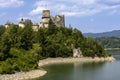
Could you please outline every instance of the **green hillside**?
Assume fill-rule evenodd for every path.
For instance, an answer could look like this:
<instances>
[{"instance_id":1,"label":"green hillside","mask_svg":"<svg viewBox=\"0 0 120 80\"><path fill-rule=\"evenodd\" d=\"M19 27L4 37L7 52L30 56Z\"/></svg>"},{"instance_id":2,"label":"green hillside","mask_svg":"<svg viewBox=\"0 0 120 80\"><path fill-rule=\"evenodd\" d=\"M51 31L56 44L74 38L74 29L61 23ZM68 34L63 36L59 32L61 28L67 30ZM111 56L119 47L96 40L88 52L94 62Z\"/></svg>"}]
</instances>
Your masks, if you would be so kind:
<instances>
[{"instance_id":1,"label":"green hillside","mask_svg":"<svg viewBox=\"0 0 120 80\"><path fill-rule=\"evenodd\" d=\"M25 23L25 27L23 28L17 26L19 25L11 24L10 24L8 28L3 27L5 26L0 26L0 73L13 73L17 71L28 71L37 68L37 64L38 60L50 57L56 58L54 57L72 57L73 53L73 51L72 53L73 48L79 48L82 50L83 56L87 56L92 57L96 55L100 57L105 57L109 55L104 51L104 49L101 45L96 42L93 38L85 38L79 30L70 28L62 27L57 27L51 22L50 21L49 28L41 28L37 30L39 31L33 31L32 26L32 22L27 22L29 23Z\"/></svg>"},{"instance_id":2,"label":"green hillside","mask_svg":"<svg viewBox=\"0 0 120 80\"><path fill-rule=\"evenodd\" d=\"M106 48L120 48L120 38L118 37L103 37L99 38L96 38L96 41L101 44Z\"/></svg>"},{"instance_id":3,"label":"green hillside","mask_svg":"<svg viewBox=\"0 0 120 80\"><path fill-rule=\"evenodd\" d=\"M100 33L84 33L84 36L89 37L97 38L102 37L120 37L120 30L114 30L112 31Z\"/></svg>"}]
</instances>

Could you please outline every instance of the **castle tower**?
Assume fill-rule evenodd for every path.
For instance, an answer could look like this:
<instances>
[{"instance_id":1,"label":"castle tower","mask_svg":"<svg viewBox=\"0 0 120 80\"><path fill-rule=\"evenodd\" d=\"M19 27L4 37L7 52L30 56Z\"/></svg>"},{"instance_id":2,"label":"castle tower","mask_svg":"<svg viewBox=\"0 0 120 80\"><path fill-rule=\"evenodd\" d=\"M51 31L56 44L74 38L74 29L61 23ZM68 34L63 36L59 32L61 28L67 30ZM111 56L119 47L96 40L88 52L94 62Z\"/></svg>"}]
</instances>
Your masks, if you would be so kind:
<instances>
[{"instance_id":1,"label":"castle tower","mask_svg":"<svg viewBox=\"0 0 120 80\"><path fill-rule=\"evenodd\" d=\"M10 26L11 22L7 21L5 25L5 28L8 28Z\"/></svg>"},{"instance_id":2,"label":"castle tower","mask_svg":"<svg viewBox=\"0 0 120 80\"><path fill-rule=\"evenodd\" d=\"M22 18L18 25L20 26L18 27L24 28L25 27L25 23L23 18Z\"/></svg>"},{"instance_id":3,"label":"castle tower","mask_svg":"<svg viewBox=\"0 0 120 80\"><path fill-rule=\"evenodd\" d=\"M64 15L56 15L55 18L54 23L59 27L65 27L65 22Z\"/></svg>"},{"instance_id":4,"label":"castle tower","mask_svg":"<svg viewBox=\"0 0 120 80\"><path fill-rule=\"evenodd\" d=\"M44 28L48 28L51 15L50 17L50 10L43 10L42 16L42 20L43 26Z\"/></svg>"}]
</instances>

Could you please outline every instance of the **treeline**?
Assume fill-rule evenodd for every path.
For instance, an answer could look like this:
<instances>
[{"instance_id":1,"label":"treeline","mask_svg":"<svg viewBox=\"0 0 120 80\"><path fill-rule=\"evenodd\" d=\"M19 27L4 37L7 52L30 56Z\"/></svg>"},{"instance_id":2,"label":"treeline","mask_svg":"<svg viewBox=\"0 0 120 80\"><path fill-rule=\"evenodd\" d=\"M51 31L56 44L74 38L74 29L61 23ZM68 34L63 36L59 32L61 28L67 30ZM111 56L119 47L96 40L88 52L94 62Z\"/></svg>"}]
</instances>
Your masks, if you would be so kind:
<instances>
[{"instance_id":1,"label":"treeline","mask_svg":"<svg viewBox=\"0 0 120 80\"><path fill-rule=\"evenodd\" d=\"M50 57L72 57L73 53L73 51L72 53L73 48L79 48L82 50L83 56L90 56L92 57L96 55L99 57L105 57L109 55L104 51L104 50L101 45L96 42L93 38L85 38L79 30L70 28L60 27L56 27L50 20L49 28L41 28L37 30L39 31L33 31L32 26L32 22L29 22L25 23L25 27L23 28L19 27L19 26L14 24L10 24L8 28L3 27L5 26L0 26L0 73L13 73L17 71L26 71L37 68L38 66L37 64L38 60Z\"/></svg>"},{"instance_id":2,"label":"treeline","mask_svg":"<svg viewBox=\"0 0 120 80\"><path fill-rule=\"evenodd\" d=\"M103 37L99 38L96 38L96 41L101 44L104 46L102 47L109 48L120 48L120 38L118 37Z\"/></svg>"}]
</instances>

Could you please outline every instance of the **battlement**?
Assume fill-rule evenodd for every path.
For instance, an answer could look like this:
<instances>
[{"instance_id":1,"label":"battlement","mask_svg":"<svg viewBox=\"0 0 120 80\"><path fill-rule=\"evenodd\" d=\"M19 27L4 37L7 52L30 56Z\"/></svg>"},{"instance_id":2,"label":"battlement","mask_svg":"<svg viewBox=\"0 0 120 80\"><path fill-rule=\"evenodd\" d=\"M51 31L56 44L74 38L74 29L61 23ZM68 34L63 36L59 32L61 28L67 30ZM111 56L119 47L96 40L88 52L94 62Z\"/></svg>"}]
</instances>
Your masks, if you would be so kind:
<instances>
[{"instance_id":1,"label":"battlement","mask_svg":"<svg viewBox=\"0 0 120 80\"><path fill-rule=\"evenodd\" d=\"M42 14L42 18L49 18L50 16L50 10L43 10Z\"/></svg>"},{"instance_id":2,"label":"battlement","mask_svg":"<svg viewBox=\"0 0 120 80\"><path fill-rule=\"evenodd\" d=\"M65 27L65 20L64 15L59 15L51 16L50 14L50 10L43 10L42 15L41 19L42 17L42 21L38 23L34 24L33 25L33 30L37 31L38 28L48 28L49 26L49 21L52 20L52 21L56 26L57 27ZM32 21L28 19L21 19L21 20L18 24L18 26L24 28L25 27L25 23L30 22ZM5 24L6 28L10 26L7 24Z\"/></svg>"},{"instance_id":3,"label":"battlement","mask_svg":"<svg viewBox=\"0 0 120 80\"><path fill-rule=\"evenodd\" d=\"M43 10L42 21L43 26L44 24L48 26L44 26L46 27L50 26L48 25L50 20L50 18L57 27L62 27L63 26L64 28L65 24L64 15L55 15L54 17L50 15L50 10Z\"/></svg>"}]
</instances>

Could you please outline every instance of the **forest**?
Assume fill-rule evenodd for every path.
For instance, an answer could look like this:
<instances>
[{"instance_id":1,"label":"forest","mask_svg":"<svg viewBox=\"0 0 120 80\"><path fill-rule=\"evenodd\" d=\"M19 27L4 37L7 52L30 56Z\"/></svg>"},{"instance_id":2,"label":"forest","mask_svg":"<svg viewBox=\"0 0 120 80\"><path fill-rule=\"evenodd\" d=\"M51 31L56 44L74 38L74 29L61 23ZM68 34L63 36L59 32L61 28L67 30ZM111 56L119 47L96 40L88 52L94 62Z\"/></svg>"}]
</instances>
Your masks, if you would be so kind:
<instances>
[{"instance_id":1,"label":"forest","mask_svg":"<svg viewBox=\"0 0 120 80\"><path fill-rule=\"evenodd\" d=\"M96 41L101 44L103 44L101 45L105 48L120 48L120 37L102 37L100 38L96 38Z\"/></svg>"},{"instance_id":2,"label":"forest","mask_svg":"<svg viewBox=\"0 0 120 80\"><path fill-rule=\"evenodd\" d=\"M9 24L9 26L8 28L4 28L6 27L2 25L0 27L0 74L9 74L21 71L27 71L38 68L38 66L37 64L39 60L44 59L50 57L54 58L59 57L72 57L73 55L73 48L80 48L82 52L84 57L93 57L96 55L99 57L107 57L108 55L108 54L101 45L102 44L98 44L94 39L89 37L87 38L84 37L81 32L77 29L70 28L64 27L56 27L54 23L50 22L48 28L39 28L38 31L34 31L32 28L32 22L29 22L25 23L25 28L22 28L15 24Z\"/></svg>"}]
</instances>

